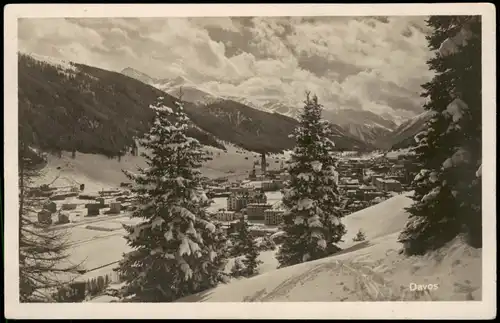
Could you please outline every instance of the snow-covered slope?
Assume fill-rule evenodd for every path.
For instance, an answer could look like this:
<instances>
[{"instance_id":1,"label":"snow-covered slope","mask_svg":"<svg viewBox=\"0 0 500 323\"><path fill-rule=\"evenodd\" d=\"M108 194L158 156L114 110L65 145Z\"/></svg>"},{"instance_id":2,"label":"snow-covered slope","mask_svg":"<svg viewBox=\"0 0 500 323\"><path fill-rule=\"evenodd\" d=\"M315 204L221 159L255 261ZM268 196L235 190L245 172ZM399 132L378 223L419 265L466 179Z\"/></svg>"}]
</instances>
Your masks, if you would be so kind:
<instances>
[{"instance_id":1,"label":"snow-covered slope","mask_svg":"<svg viewBox=\"0 0 500 323\"><path fill-rule=\"evenodd\" d=\"M344 222L349 232L345 238L344 251L334 256L318 260L268 272L252 278L234 281L211 290L181 299L178 302L231 302L328 301L379 301L444 300L449 301L481 299L481 250L468 247L459 237L441 249L421 257L406 257L398 252L401 246L396 240L408 216L403 208L412 204L407 194L399 195L377 205L355 213L345 218ZM365 230L368 240L361 243L350 242L358 229ZM432 290L423 291L421 285L430 285Z\"/></svg>"},{"instance_id":2,"label":"snow-covered slope","mask_svg":"<svg viewBox=\"0 0 500 323\"><path fill-rule=\"evenodd\" d=\"M186 78L181 76L171 79L157 79L135 69L129 67L122 70L121 73L144 83L152 86L173 96L178 98L181 92L182 87L182 97L184 101L195 103L208 103L221 98L217 95L213 94L206 90L198 88L193 82Z\"/></svg>"},{"instance_id":3,"label":"snow-covered slope","mask_svg":"<svg viewBox=\"0 0 500 323\"><path fill-rule=\"evenodd\" d=\"M66 60L60 59L53 57L41 55L33 53L21 52L23 54L31 56L34 59L40 62L42 62L53 66L57 68L61 71L65 71L70 73L72 72L76 72L77 70L76 66L71 62Z\"/></svg>"}]
</instances>

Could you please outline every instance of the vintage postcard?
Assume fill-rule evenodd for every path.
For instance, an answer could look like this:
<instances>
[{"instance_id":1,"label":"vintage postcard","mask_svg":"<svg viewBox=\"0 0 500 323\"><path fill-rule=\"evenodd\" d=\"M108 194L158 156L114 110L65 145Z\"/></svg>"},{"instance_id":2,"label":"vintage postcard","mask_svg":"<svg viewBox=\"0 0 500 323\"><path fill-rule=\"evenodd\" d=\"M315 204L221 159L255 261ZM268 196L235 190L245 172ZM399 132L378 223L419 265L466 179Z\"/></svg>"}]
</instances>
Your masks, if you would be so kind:
<instances>
[{"instance_id":1,"label":"vintage postcard","mask_svg":"<svg viewBox=\"0 0 500 323\"><path fill-rule=\"evenodd\" d=\"M492 318L496 316L496 81L495 12L493 4L449 4L312 5L308 4L188 4L184 5L100 4L9 5L5 8L4 51L5 306L7 318L125 319L134 318L304 318L405 318Z\"/></svg>"}]
</instances>

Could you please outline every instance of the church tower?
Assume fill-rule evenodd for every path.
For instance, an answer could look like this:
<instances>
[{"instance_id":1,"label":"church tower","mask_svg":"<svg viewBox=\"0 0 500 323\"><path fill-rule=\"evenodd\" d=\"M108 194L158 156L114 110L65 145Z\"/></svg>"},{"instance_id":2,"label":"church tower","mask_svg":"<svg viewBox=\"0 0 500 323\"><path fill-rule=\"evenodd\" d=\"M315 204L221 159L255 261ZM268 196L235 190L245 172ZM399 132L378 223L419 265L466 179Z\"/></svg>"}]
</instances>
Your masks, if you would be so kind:
<instances>
[{"instance_id":1,"label":"church tower","mask_svg":"<svg viewBox=\"0 0 500 323\"><path fill-rule=\"evenodd\" d=\"M262 175L265 175L266 173L266 157L265 153L262 153L261 156L261 167Z\"/></svg>"}]
</instances>

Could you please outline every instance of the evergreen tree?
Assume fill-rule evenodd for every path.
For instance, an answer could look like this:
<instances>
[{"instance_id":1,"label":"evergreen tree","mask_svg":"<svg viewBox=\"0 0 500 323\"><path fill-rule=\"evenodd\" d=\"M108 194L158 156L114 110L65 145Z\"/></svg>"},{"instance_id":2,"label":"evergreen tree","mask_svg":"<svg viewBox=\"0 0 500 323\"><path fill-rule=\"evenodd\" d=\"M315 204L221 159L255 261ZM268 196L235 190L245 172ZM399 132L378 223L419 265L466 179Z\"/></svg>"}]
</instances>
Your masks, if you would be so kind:
<instances>
[{"instance_id":1,"label":"evergreen tree","mask_svg":"<svg viewBox=\"0 0 500 323\"><path fill-rule=\"evenodd\" d=\"M250 235L248 222L242 217L239 224L237 238L233 251L236 256L244 256L241 260L244 269L241 271L243 275L248 277L257 274L257 268L262 262L257 259L259 255L259 251L256 243L252 236Z\"/></svg>"},{"instance_id":2,"label":"evergreen tree","mask_svg":"<svg viewBox=\"0 0 500 323\"><path fill-rule=\"evenodd\" d=\"M71 264L68 260L68 244L67 233L62 230L45 231L45 226L36 222L36 212L42 209L43 202L32 197L30 193L35 178L40 175L39 164L43 159L30 145L33 141L26 129L20 126L18 138L19 156L18 162L19 168L19 261L20 287L20 302L49 302L53 301L54 290L58 290L66 283L70 282L72 278L76 276L80 268L79 264Z\"/></svg>"},{"instance_id":3,"label":"evergreen tree","mask_svg":"<svg viewBox=\"0 0 500 323\"><path fill-rule=\"evenodd\" d=\"M364 233L360 228L356 235L353 239L354 242L358 242L365 241L366 239L365 233Z\"/></svg>"},{"instance_id":4,"label":"evergreen tree","mask_svg":"<svg viewBox=\"0 0 500 323\"><path fill-rule=\"evenodd\" d=\"M105 281L103 276L99 276L97 279L97 285L98 293L102 292L104 290L105 286Z\"/></svg>"},{"instance_id":5,"label":"evergreen tree","mask_svg":"<svg viewBox=\"0 0 500 323\"><path fill-rule=\"evenodd\" d=\"M308 92L304 108L300 118L300 124L295 133L296 144L287 168L291 178L287 183L283 191L283 204L285 210L282 229L285 233L285 240L277 256L280 266L283 267L321 258L332 254L339 250L336 245L345 233L345 226L340 222L341 214L338 208L339 199L336 179L335 162L333 155L334 143L329 139L330 129L327 122L321 119L322 106L319 104L316 96L311 97Z\"/></svg>"},{"instance_id":6,"label":"evergreen tree","mask_svg":"<svg viewBox=\"0 0 500 323\"><path fill-rule=\"evenodd\" d=\"M231 270L231 276L235 277L235 278L243 276L244 272L244 267L242 262L240 258L236 258L233 266Z\"/></svg>"},{"instance_id":7,"label":"evergreen tree","mask_svg":"<svg viewBox=\"0 0 500 323\"><path fill-rule=\"evenodd\" d=\"M91 295L96 295L98 291L97 282L97 281L94 277L91 281Z\"/></svg>"},{"instance_id":8,"label":"evergreen tree","mask_svg":"<svg viewBox=\"0 0 500 323\"><path fill-rule=\"evenodd\" d=\"M86 285L86 294L91 295L92 293L91 294L92 289L91 280L89 280L91 279L87 280Z\"/></svg>"},{"instance_id":9,"label":"evergreen tree","mask_svg":"<svg viewBox=\"0 0 500 323\"><path fill-rule=\"evenodd\" d=\"M126 226L128 244L135 250L125 255L117 270L127 281L126 295L135 295L135 299L145 302L167 302L214 286L223 279L223 272L225 264L225 237L221 228L213 224L205 210L210 203L201 188L202 177L198 169L209 157L202 149L201 145L197 140L187 137L188 119L183 110L181 102L173 110L163 104L162 97L157 104L151 107L157 114L152 128L142 141L142 145L150 152L141 154L146 158L149 168L139 169L140 175L124 171L130 179L136 181L132 191L137 194L139 206L132 216L143 220L137 226Z\"/></svg>"},{"instance_id":10,"label":"evergreen tree","mask_svg":"<svg viewBox=\"0 0 500 323\"><path fill-rule=\"evenodd\" d=\"M461 233L465 233L471 245L479 247L481 243L481 192L479 168L481 164L481 127L482 123L481 80L481 24L479 16L438 16L429 18L427 22L434 32L427 37L430 49L437 51L436 55L428 61L428 66L436 73L431 81L423 85L424 91L422 96L429 98L424 108L433 112L433 116L427 124L426 130L416 136L417 144L414 150L421 169L412 184L415 189L413 205L409 208L410 218L399 238L407 254L421 254L440 247Z\"/></svg>"}]
</instances>

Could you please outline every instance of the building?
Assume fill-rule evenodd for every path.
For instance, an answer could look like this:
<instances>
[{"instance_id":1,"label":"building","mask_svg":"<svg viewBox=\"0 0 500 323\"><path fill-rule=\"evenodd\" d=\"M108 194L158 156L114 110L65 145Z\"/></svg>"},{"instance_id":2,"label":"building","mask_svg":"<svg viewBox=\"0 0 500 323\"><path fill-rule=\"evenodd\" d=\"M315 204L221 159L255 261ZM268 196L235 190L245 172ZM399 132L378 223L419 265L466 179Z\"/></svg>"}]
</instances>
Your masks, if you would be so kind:
<instances>
[{"instance_id":1,"label":"building","mask_svg":"<svg viewBox=\"0 0 500 323\"><path fill-rule=\"evenodd\" d=\"M231 194L227 199L227 210L232 211L238 211L245 207L246 205L246 201L241 195L235 194Z\"/></svg>"},{"instance_id":2,"label":"building","mask_svg":"<svg viewBox=\"0 0 500 323\"><path fill-rule=\"evenodd\" d=\"M289 173L285 172L281 172L283 173L280 173L280 180L285 181L286 181L290 180L291 176L290 177Z\"/></svg>"},{"instance_id":3,"label":"building","mask_svg":"<svg viewBox=\"0 0 500 323\"><path fill-rule=\"evenodd\" d=\"M380 174L375 174L373 175L372 176L372 185L380 189L378 185L378 181L383 179L384 176Z\"/></svg>"},{"instance_id":4,"label":"building","mask_svg":"<svg viewBox=\"0 0 500 323\"><path fill-rule=\"evenodd\" d=\"M275 191L280 189L284 186L284 182L281 180L268 180L266 181L262 181L261 186L262 190L265 191Z\"/></svg>"},{"instance_id":5,"label":"building","mask_svg":"<svg viewBox=\"0 0 500 323\"><path fill-rule=\"evenodd\" d=\"M376 178L375 181L375 185L378 189L382 191L386 191L401 192L402 190L402 186L400 182L396 180L392 179L388 179Z\"/></svg>"},{"instance_id":6,"label":"building","mask_svg":"<svg viewBox=\"0 0 500 323\"><path fill-rule=\"evenodd\" d=\"M285 184L284 186L284 181L280 179L275 179L277 180L273 180L273 182L275 190L279 190L283 188L284 188Z\"/></svg>"},{"instance_id":7,"label":"building","mask_svg":"<svg viewBox=\"0 0 500 323\"><path fill-rule=\"evenodd\" d=\"M356 190L360 187L357 185L338 185L338 187L339 191L344 192L346 192L348 190Z\"/></svg>"},{"instance_id":8,"label":"building","mask_svg":"<svg viewBox=\"0 0 500 323\"><path fill-rule=\"evenodd\" d=\"M365 192L364 195L364 200L367 201L371 201L377 198L383 198L385 194L384 192L376 191L372 191L370 192Z\"/></svg>"},{"instance_id":9,"label":"building","mask_svg":"<svg viewBox=\"0 0 500 323\"><path fill-rule=\"evenodd\" d=\"M244 204L245 204L244 208L245 207L249 204L254 203L267 203L267 197L264 192L260 191L250 191L248 195L249 196L245 196L247 200Z\"/></svg>"},{"instance_id":10,"label":"building","mask_svg":"<svg viewBox=\"0 0 500 323\"><path fill-rule=\"evenodd\" d=\"M385 180L384 181L384 191L402 192L402 187L400 182L394 179L387 179Z\"/></svg>"},{"instance_id":11,"label":"building","mask_svg":"<svg viewBox=\"0 0 500 323\"><path fill-rule=\"evenodd\" d=\"M216 219L220 221L233 221L235 218L235 212L233 211L220 211L216 213Z\"/></svg>"},{"instance_id":12,"label":"building","mask_svg":"<svg viewBox=\"0 0 500 323\"><path fill-rule=\"evenodd\" d=\"M263 221L265 220L264 211L271 208L271 205L262 203L250 203L252 204L248 204L246 208L247 218L250 221Z\"/></svg>"},{"instance_id":13,"label":"building","mask_svg":"<svg viewBox=\"0 0 500 323\"><path fill-rule=\"evenodd\" d=\"M239 211L244 208L251 203L267 203L267 197L264 193L260 191L244 189L242 193L234 193L229 196L227 200L227 209L231 211Z\"/></svg>"},{"instance_id":14,"label":"building","mask_svg":"<svg viewBox=\"0 0 500 323\"><path fill-rule=\"evenodd\" d=\"M234 186L235 187L230 187L229 190L231 193L242 193L249 192L249 188L248 187Z\"/></svg>"},{"instance_id":15,"label":"building","mask_svg":"<svg viewBox=\"0 0 500 323\"><path fill-rule=\"evenodd\" d=\"M360 181L357 179L350 179L344 182L346 183L344 184L349 185L360 185Z\"/></svg>"},{"instance_id":16,"label":"building","mask_svg":"<svg viewBox=\"0 0 500 323\"><path fill-rule=\"evenodd\" d=\"M383 193L378 191L377 187L373 186L361 185L359 188L358 193L358 197L363 200L367 201L373 199L373 197L378 196Z\"/></svg>"},{"instance_id":17,"label":"building","mask_svg":"<svg viewBox=\"0 0 500 323\"><path fill-rule=\"evenodd\" d=\"M357 195L357 191L355 190L347 190L346 192L346 196L351 197L355 197Z\"/></svg>"},{"instance_id":18,"label":"building","mask_svg":"<svg viewBox=\"0 0 500 323\"><path fill-rule=\"evenodd\" d=\"M281 224L284 212L283 210L273 209L268 209L264 211L264 223L267 225L277 225Z\"/></svg>"}]
</instances>

